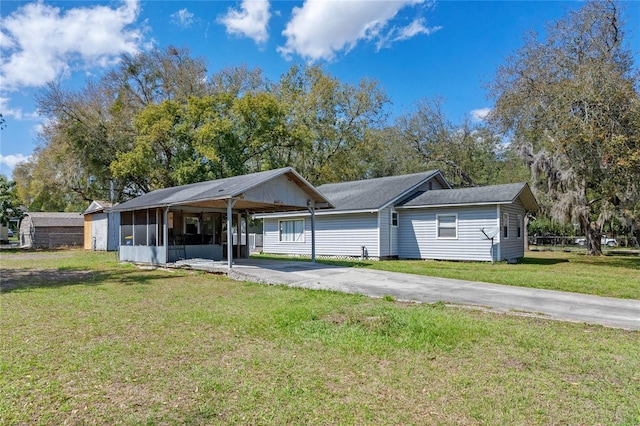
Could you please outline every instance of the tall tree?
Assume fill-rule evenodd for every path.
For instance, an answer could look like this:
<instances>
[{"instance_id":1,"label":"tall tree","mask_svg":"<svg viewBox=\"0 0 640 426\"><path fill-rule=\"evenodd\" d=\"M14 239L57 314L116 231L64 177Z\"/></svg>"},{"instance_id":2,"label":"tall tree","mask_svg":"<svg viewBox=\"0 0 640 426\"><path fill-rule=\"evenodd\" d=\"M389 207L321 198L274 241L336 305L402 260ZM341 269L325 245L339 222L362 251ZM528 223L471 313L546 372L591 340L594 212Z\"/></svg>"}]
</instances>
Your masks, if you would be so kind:
<instances>
[{"instance_id":1,"label":"tall tree","mask_svg":"<svg viewBox=\"0 0 640 426\"><path fill-rule=\"evenodd\" d=\"M123 55L118 66L99 81L89 81L85 87L76 91L66 90L57 83L51 82L36 98L40 110L50 118L50 125L42 135L45 145L57 145L55 151L60 153L62 144L67 144L64 150L73 160L78 179L66 182L77 184L65 189L75 192L88 201L95 198L104 199L109 197L111 183L115 184L117 202L138 194L142 186L125 178L118 178L113 175L110 165L120 152L130 152L135 144L136 130L133 126L135 116L148 106L160 104L164 101L186 102L189 96L204 96L208 90L205 62L200 58L191 58L188 50L170 46L165 49L158 49L133 55Z\"/></svg>"},{"instance_id":2,"label":"tall tree","mask_svg":"<svg viewBox=\"0 0 640 426\"><path fill-rule=\"evenodd\" d=\"M17 194L16 181L9 181L4 175L0 174L0 225L9 225L9 220L13 217L22 217L21 204Z\"/></svg>"},{"instance_id":3,"label":"tall tree","mask_svg":"<svg viewBox=\"0 0 640 426\"><path fill-rule=\"evenodd\" d=\"M38 145L30 160L20 163L14 168L13 177L17 184L16 190L21 203L31 211L83 211L87 206L88 193L91 189L93 182L86 179L76 157L69 154L68 145L63 138L54 138L51 143ZM69 190L73 187L77 190Z\"/></svg>"},{"instance_id":4,"label":"tall tree","mask_svg":"<svg viewBox=\"0 0 640 426\"><path fill-rule=\"evenodd\" d=\"M417 102L415 111L399 117L395 125L397 143L403 145L403 149L412 163L418 163L420 170L433 168L441 170L454 187L465 187L499 183L499 178L502 167L502 151L499 138L487 128L466 121L461 125L454 125L443 112L443 101L439 98L434 99L423 99Z\"/></svg>"},{"instance_id":5,"label":"tall tree","mask_svg":"<svg viewBox=\"0 0 640 426\"><path fill-rule=\"evenodd\" d=\"M518 146L521 154L531 167L536 187L541 191L549 214L557 220L576 220L586 236L589 254L601 255L600 238L602 226L622 200L638 196L637 164L628 164L625 159L630 154L637 156L640 131L637 125L639 111L638 73L633 67L632 56L625 46L621 12L614 1L589 1L581 9L548 26L546 41L539 41L536 34L529 35L525 44L498 69L496 77L490 88L496 104L491 118L505 131L510 132L514 144Z\"/></svg>"},{"instance_id":6,"label":"tall tree","mask_svg":"<svg viewBox=\"0 0 640 426\"><path fill-rule=\"evenodd\" d=\"M359 81L357 85L345 84L325 73L320 66L301 66L295 65L281 78L277 89L278 97L287 108L288 125L295 142L296 150L286 149L280 153L282 162L292 165L314 184L355 179L366 177L367 167L363 160L375 142L371 137L371 131L382 128L386 120L385 107L389 101L386 95L377 82L365 79Z\"/></svg>"},{"instance_id":7,"label":"tall tree","mask_svg":"<svg viewBox=\"0 0 640 426\"><path fill-rule=\"evenodd\" d=\"M284 166L276 152L290 147L291 140L286 123L285 109L274 95L266 92L256 93L249 92L238 98L226 93L200 97L190 97L186 103L168 100L147 107L134 118L135 140L130 150L118 152L110 167L115 177L130 181L141 192L199 181L238 175Z\"/></svg>"}]
</instances>

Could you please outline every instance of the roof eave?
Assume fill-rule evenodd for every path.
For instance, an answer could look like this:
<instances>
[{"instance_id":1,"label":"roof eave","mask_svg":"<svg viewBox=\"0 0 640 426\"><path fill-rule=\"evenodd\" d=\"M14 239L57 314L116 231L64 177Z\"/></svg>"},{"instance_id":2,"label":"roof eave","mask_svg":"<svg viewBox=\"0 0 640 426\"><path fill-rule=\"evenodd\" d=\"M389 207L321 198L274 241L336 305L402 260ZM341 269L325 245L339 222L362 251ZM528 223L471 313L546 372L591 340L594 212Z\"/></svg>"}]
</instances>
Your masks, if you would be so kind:
<instances>
[{"instance_id":1,"label":"roof eave","mask_svg":"<svg viewBox=\"0 0 640 426\"><path fill-rule=\"evenodd\" d=\"M378 213L381 209L372 209L350 210L340 210L329 209L325 210L316 210L315 213L316 216L323 216L345 214L371 214ZM253 217L257 219L287 217L307 215L311 215L308 211L301 214L298 212L275 212L273 213L264 213L254 214Z\"/></svg>"},{"instance_id":2,"label":"roof eave","mask_svg":"<svg viewBox=\"0 0 640 426\"><path fill-rule=\"evenodd\" d=\"M432 208L453 207L457 207L464 206L462 207L471 206L480 206L499 205L510 204L514 201L491 201L487 202L476 202L454 203L431 204L411 205L409 206L405 205L396 207L396 209L409 209Z\"/></svg>"}]
</instances>

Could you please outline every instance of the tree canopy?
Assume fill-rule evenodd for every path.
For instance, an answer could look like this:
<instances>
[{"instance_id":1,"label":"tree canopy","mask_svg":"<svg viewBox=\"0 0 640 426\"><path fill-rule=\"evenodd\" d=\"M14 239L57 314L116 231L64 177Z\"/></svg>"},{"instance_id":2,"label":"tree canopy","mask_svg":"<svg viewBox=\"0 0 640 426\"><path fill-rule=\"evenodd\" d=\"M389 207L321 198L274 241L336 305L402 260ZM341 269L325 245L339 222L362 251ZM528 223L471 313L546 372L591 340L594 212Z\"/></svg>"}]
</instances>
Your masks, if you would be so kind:
<instances>
[{"instance_id":1,"label":"tree canopy","mask_svg":"<svg viewBox=\"0 0 640 426\"><path fill-rule=\"evenodd\" d=\"M535 33L529 35L524 46L513 54L498 70L490 91L497 104L491 118L501 129L510 133L513 143L530 167L539 195L550 216L562 221L577 221L587 238L589 254L601 254L600 234L605 221L620 210L620 206L638 199L640 169L638 165L640 129L638 125L640 105L638 72L633 67L632 56L625 46L620 9L613 1L592 1L548 27L546 40L540 41Z\"/></svg>"}]
</instances>

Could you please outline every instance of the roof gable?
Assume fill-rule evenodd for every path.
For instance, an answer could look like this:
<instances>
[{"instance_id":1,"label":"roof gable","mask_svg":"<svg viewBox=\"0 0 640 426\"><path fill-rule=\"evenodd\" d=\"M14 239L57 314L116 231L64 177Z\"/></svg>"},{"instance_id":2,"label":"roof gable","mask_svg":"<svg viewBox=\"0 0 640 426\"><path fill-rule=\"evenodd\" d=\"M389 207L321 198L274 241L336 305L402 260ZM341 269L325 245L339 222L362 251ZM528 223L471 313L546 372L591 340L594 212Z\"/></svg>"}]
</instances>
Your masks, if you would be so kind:
<instances>
[{"instance_id":1,"label":"roof gable","mask_svg":"<svg viewBox=\"0 0 640 426\"><path fill-rule=\"evenodd\" d=\"M405 207L424 207L447 206L481 204L504 204L514 202L517 198L522 202L525 209L531 211L536 211L540 208L527 183L515 183L511 184L495 185L480 187L428 191L402 205Z\"/></svg>"},{"instance_id":2,"label":"roof gable","mask_svg":"<svg viewBox=\"0 0 640 426\"><path fill-rule=\"evenodd\" d=\"M318 204L331 205L315 188L290 167L202 182L156 190L115 206L112 210L121 211L181 205L218 208L224 206L224 199L239 198L238 204L245 204L241 207L237 204L236 208L245 209L252 211L287 210L306 208L306 199L304 206L292 205L278 205L280 200L273 200L269 203L265 202L252 204L252 200L244 199L248 192L260 186L284 176L291 182L302 190Z\"/></svg>"},{"instance_id":3,"label":"roof gable","mask_svg":"<svg viewBox=\"0 0 640 426\"><path fill-rule=\"evenodd\" d=\"M112 208L112 203L104 201L96 200L94 200L84 212L84 215L103 212L103 211L108 210L111 206Z\"/></svg>"},{"instance_id":4,"label":"roof gable","mask_svg":"<svg viewBox=\"0 0 640 426\"><path fill-rule=\"evenodd\" d=\"M411 191L430 179L440 177L444 183L448 185L438 170L425 171L427 172L411 174L378 178L347 182L327 184L318 187L318 189L335 207L334 211L346 211L377 210L406 196Z\"/></svg>"}]
</instances>

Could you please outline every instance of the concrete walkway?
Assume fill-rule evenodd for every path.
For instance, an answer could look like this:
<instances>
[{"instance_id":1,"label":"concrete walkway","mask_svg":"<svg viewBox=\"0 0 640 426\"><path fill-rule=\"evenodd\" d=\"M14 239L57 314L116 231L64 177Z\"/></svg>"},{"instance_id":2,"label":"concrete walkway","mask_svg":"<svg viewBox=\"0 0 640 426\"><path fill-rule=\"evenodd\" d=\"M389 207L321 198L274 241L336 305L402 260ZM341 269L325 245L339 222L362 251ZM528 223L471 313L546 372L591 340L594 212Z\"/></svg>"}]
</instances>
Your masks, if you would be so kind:
<instances>
[{"instance_id":1,"label":"concrete walkway","mask_svg":"<svg viewBox=\"0 0 640 426\"><path fill-rule=\"evenodd\" d=\"M640 331L640 300L619 299L564 292L424 276L367 269L332 266L308 262L250 259L237 260L229 276L235 279L272 284L284 284L301 288L332 290L375 297L390 295L397 299L432 303L437 301L488 308L500 312L527 313L550 319L587 323ZM204 261L192 260L183 263L194 269L200 269L212 272L227 272L226 265Z\"/></svg>"}]
</instances>

